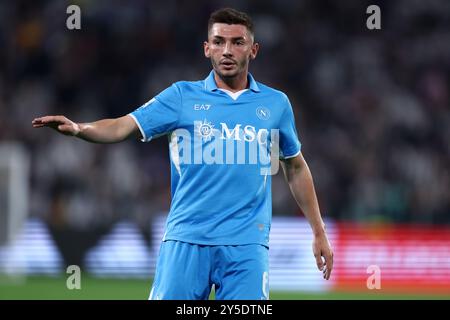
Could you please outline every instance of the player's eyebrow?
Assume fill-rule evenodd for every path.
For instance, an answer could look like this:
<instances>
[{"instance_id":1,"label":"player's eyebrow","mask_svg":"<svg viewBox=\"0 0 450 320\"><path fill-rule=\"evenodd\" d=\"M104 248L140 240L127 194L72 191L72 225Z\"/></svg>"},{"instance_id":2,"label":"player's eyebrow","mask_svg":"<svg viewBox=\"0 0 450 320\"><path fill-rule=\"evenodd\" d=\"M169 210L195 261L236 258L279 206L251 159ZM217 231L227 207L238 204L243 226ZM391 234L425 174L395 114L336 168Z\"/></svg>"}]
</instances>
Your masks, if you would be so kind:
<instances>
[{"instance_id":1,"label":"player's eyebrow","mask_svg":"<svg viewBox=\"0 0 450 320\"><path fill-rule=\"evenodd\" d=\"M246 40L245 37L240 36L238 37L231 37L231 40L236 41L240 40L244 40L244 41ZM213 38L219 40L225 40L226 38L221 36L215 35L214 34Z\"/></svg>"}]
</instances>

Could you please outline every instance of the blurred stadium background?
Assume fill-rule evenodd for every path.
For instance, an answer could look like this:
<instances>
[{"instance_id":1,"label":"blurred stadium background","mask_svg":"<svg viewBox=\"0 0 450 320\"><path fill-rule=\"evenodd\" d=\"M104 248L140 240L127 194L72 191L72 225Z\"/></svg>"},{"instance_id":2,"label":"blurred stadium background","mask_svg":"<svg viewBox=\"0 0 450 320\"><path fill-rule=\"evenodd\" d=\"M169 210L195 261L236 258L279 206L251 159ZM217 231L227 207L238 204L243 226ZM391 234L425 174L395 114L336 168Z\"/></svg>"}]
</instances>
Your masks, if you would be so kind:
<instances>
[{"instance_id":1,"label":"blurred stadium background","mask_svg":"<svg viewBox=\"0 0 450 320\"><path fill-rule=\"evenodd\" d=\"M260 54L250 67L257 80L287 92L293 104L304 154L312 170L321 207L335 251L335 268L331 281L325 282L315 268L308 225L293 200L281 173L273 179L273 224L271 236L270 266L271 297L275 299L335 299L450 298L450 2L445 0L351 1L280 0L276 1L127 1L111 0L55 1L0 1L0 299L147 299L170 199L169 167L167 141L162 138L147 144L131 141L115 145L95 145L58 135L50 130L32 130L31 119L46 114L63 114L78 122L121 116L133 110L175 81L204 79L210 69L210 62L203 57L202 45L210 12L222 6L231 6L250 13L256 25L256 38L261 44ZM371 31L366 28L366 8L371 4L380 5L382 15L382 30ZM81 30L68 31L66 9L71 3L81 7ZM79 265L82 271L81 290L67 290L68 265ZM381 290L369 290L366 285L368 267L374 265L381 269Z\"/></svg>"}]
</instances>

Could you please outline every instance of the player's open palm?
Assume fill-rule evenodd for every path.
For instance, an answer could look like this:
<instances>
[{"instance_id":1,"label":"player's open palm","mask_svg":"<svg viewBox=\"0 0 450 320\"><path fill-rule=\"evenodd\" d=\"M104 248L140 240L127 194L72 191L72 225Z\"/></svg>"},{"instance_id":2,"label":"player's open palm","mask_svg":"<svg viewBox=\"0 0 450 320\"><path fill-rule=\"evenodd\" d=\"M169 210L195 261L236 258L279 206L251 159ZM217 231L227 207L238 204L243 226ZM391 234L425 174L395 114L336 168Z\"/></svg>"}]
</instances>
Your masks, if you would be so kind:
<instances>
[{"instance_id":1,"label":"player's open palm","mask_svg":"<svg viewBox=\"0 0 450 320\"><path fill-rule=\"evenodd\" d=\"M66 135L76 136L80 131L80 128L78 124L61 115L56 116L47 116L36 118L31 122L34 128L46 127L50 127L63 134Z\"/></svg>"},{"instance_id":2,"label":"player's open palm","mask_svg":"<svg viewBox=\"0 0 450 320\"><path fill-rule=\"evenodd\" d=\"M330 244L326 235L325 234L320 236L315 236L313 242L313 252L316 259L316 263L319 270L323 272L323 276L327 281L330 277L333 266L333 253Z\"/></svg>"}]
</instances>

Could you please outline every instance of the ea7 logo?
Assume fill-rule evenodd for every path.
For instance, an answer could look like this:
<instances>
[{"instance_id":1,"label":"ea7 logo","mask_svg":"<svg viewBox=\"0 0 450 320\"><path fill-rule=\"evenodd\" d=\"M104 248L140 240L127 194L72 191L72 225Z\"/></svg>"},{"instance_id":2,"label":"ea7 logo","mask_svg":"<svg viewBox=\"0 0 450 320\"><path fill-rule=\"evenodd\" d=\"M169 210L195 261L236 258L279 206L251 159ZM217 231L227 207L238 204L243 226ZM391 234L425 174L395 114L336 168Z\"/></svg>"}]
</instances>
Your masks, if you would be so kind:
<instances>
[{"instance_id":1,"label":"ea7 logo","mask_svg":"<svg viewBox=\"0 0 450 320\"><path fill-rule=\"evenodd\" d=\"M209 110L211 106L210 104L194 104L194 110L198 111L201 110Z\"/></svg>"}]
</instances>

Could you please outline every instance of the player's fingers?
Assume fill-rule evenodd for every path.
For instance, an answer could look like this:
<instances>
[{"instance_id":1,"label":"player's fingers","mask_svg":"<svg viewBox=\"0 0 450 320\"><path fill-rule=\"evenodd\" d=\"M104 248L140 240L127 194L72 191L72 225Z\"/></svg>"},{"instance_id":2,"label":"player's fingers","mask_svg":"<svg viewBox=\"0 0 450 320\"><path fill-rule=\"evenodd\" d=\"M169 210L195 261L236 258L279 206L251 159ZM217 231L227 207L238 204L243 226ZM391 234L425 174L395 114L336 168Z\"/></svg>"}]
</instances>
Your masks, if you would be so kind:
<instances>
[{"instance_id":1,"label":"player's fingers","mask_svg":"<svg viewBox=\"0 0 450 320\"><path fill-rule=\"evenodd\" d=\"M324 279L329 280L330 276L331 276L331 272L332 270L327 268L324 276Z\"/></svg>"},{"instance_id":2,"label":"player's fingers","mask_svg":"<svg viewBox=\"0 0 450 320\"><path fill-rule=\"evenodd\" d=\"M331 271L333 268L334 261L334 257L333 252L330 252L329 257L326 259L328 260L327 263L327 267L330 268Z\"/></svg>"},{"instance_id":3,"label":"player's fingers","mask_svg":"<svg viewBox=\"0 0 450 320\"><path fill-rule=\"evenodd\" d=\"M34 124L41 123L39 124L45 123L48 118L48 116L43 116L45 117L40 117L33 119L32 123Z\"/></svg>"},{"instance_id":4,"label":"player's fingers","mask_svg":"<svg viewBox=\"0 0 450 320\"><path fill-rule=\"evenodd\" d=\"M331 271L333 270L326 268L325 268L323 273L323 277L325 280L329 280L330 276L331 276Z\"/></svg>"},{"instance_id":5,"label":"player's fingers","mask_svg":"<svg viewBox=\"0 0 450 320\"><path fill-rule=\"evenodd\" d=\"M329 280L333 267L333 255L334 254L330 253L324 256L325 260L326 267L324 271L324 278L327 280Z\"/></svg>"},{"instance_id":6,"label":"player's fingers","mask_svg":"<svg viewBox=\"0 0 450 320\"><path fill-rule=\"evenodd\" d=\"M323 263L322 256L318 253L314 253L314 254L316 261L317 266L320 271L322 271L324 266L324 261Z\"/></svg>"},{"instance_id":7,"label":"player's fingers","mask_svg":"<svg viewBox=\"0 0 450 320\"><path fill-rule=\"evenodd\" d=\"M64 123L68 120L63 116L59 115L55 116L46 116L37 118L32 121L35 122L39 123L46 124L54 122Z\"/></svg>"},{"instance_id":8,"label":"player's fingers","mask_svg":"<svg viewBox=\"0 0 450 320\"><path fill-rule=\"evenodd\" d=\"M32 120L32 124L33 126L42 125L43 123L41 119L42 118L36 118Z\"/></svg>"}]
</instances>

